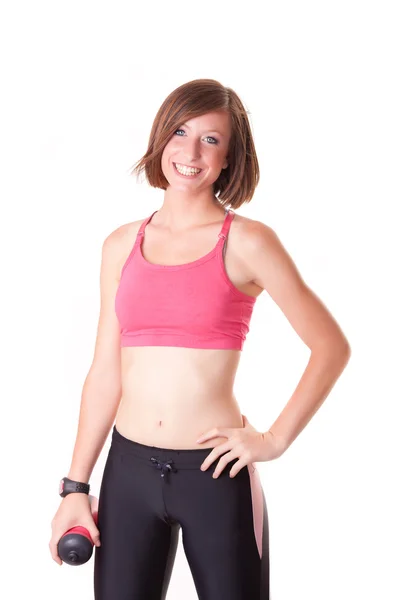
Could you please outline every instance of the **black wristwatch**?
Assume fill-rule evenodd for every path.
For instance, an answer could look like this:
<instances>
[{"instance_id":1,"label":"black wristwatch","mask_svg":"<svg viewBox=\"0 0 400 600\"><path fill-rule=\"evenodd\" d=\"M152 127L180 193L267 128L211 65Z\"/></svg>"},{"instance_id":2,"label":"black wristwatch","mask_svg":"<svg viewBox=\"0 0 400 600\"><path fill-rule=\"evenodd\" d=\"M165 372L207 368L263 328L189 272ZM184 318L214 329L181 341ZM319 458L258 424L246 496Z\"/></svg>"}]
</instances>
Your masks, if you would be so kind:
<instances>
[{"instance_id":1,"label":"black wristwatch","mask_svg":"<svg viewBox=\"0 0 400 600\"><path fill-rule=\"evenodd\" d=\"M90 486L89 484L80 482L74 481L66 477L61 479L59 486L59 494L62 498L71 493L84 493L89 494Z\"/></svg>"}]
</instances>

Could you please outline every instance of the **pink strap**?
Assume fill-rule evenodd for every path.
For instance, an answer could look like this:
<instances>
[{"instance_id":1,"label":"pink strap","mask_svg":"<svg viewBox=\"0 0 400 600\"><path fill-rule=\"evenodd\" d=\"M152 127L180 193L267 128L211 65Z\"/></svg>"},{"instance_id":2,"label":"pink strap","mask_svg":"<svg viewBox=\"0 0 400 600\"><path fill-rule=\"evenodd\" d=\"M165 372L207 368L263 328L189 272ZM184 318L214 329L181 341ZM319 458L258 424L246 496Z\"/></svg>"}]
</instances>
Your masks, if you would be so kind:
<instances>
[{"instance_id":1,"label":"pink strap","mask_svg":"<svg viewBox=\"0 0 400 600\"><path fill-rule=\"evenodd\" d=\"M235 214L233 210L229 209L228 208L227 212L222 228L219 234L218 235L219 238L225 240L228 234L229 228Z\"/></svg>"},{"instance_id":2,"label":"pink strap","mask_svg":"<svg viewBox=\"0 0 400 600\"><path fill-rule=\"evenodd\" d=\"M156 209L148 218L147 218L143 221L139 229L137 234L137 238L141 235L145 234L144 233L144 230L147 224L151 219L153 216L157 211Z\"/></svg>"}]
</instances>

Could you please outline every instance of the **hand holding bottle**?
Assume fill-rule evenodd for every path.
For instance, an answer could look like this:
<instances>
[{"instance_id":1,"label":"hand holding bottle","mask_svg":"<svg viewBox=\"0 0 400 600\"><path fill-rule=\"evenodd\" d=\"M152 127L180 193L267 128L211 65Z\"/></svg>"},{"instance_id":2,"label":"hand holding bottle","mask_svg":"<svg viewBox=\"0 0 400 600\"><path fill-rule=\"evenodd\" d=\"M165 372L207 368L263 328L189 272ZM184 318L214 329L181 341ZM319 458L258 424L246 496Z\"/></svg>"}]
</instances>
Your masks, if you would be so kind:
<instances>
[{"instance_id":1,"label":"hand holding bottle","mask_svg":"<svg viewBox=\"0 0 400 600\"><path fill-rule=\"evenodd\" d=\"M59 544L64 555L66 548L64 543L68 539L67 532L75 527L80 528L75 531L83 535L83 537L87 537L82 529L86 529L90 538L86 544L86 554L85 559L79 559L78 555L74 556L74 551L71 547L69 553L71 561L67 560L68 564L80 564L87 561L91 554L92 548L92 540L95 546L100 546L100 534L96 524L97 516L98 500L93 496L82 493L71 493L63 498L57 511L51 523L52 529L52 535L49 546L52 557L58 564L62 564L62 560L59 553Z\"/></svg>"}]
</instances>

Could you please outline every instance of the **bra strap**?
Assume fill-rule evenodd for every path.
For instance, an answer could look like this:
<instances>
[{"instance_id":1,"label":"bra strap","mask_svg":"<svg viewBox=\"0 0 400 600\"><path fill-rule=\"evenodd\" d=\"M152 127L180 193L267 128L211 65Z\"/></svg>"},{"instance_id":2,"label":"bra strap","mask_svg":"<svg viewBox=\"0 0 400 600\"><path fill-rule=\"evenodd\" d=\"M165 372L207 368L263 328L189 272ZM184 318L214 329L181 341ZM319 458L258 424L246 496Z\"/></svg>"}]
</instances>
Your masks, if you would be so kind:
<instances>
[{"instance_id":1,"label":"bra strap","mask_svg":"<svg viewBox=\"0 0 400 600\"><path fill-rule=\"evenodd\" d=\"M140 237L138 236L144 235L144 230L147 224L151 219L153 216L157 211L156 209L149 217L148 217L143 221L138 231L137 235L137 239Z\"/></svg>"},{"instance_id":2,"label":"bra strap","mask_svg":"<svg viewBox=\"0 0 400 600\"><path fill-rule=\"evenodd\" d=\"M220 232L217 237L221 239L217 242L220 244L220 240L225 240L228 234L229 228L235 214L233 210L229 209L228 209Z\"/></svg>"}]
</instances>

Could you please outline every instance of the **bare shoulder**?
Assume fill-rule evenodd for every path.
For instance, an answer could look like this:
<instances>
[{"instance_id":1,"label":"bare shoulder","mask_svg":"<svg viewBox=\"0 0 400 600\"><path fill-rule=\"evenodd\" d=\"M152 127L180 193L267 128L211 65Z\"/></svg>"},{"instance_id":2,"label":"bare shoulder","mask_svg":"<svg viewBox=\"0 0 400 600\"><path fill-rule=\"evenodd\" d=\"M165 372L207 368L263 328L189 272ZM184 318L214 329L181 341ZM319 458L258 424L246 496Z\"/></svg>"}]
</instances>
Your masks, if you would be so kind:
<instances>
[{"instance_id":1,"label":"bare shoulder","mask_svg":"<svg viewBox=\"0 0 400 600\"><path fill-rule=\"evenodd\" d=\"M254 264L255 255L261 252L270 254L274 247L277 251L277 247L280 243L277 235L273 228L261 221L240 215L235 214L231 229L233 245L237 248L242 258L244 263L250 265ZM256 273L253 272L253 281L256 281Z\"/></svg>"},{"instance_id":2,"label":"bare shoulder","mask_svg":"<svg viewBox=\"0 0 400 600\"><path fill-rule=\"evenodd\" d=\"M126 223L119 226L108 234L104 241L104 245L111 249L114 249L124 243L127 239L136 237L139 230L141 224L145 219L138 220Z\"/></svg>"},{"instance_id":3,"label":"bare shoulder","mask_svg":"<svg viewBox=\"0 0 400 600\"><path fill-rule=\"evenodd\" d=\"M247 245L257 245L262 240L267 241L277 235L276 234L272 227L259 220L254 219L237 214L235 214L235 217L232 223L232 227L236 235L241 237L243 242Z\"/></svg>"},{"instance_id":4,"label":"bare shoulder","mask_svg":"<svg viewBox=\"0 0 400 600\"><path fill-rule=\"evenodd\" d=\"M145 218L126 223L119 226L108 234L103 243L103 253L115 266L117 276L118 280L123 265L132 249L139 229Z\"/></svg>"},{"instance_id":5,"label":"bare shoulder","mask_svg":"<svg viewBox=\"0 0 400 600\"><path fill-rule=\"evenodd\" d=\"M277 298L277 288L304 290L307 286L297 266L275 230L269 225L259 220L236 216L233 222L237 220L235 233L236 245L239 249L251 281L269 293L272 297Z\"/></svg>"}]
</instances>

